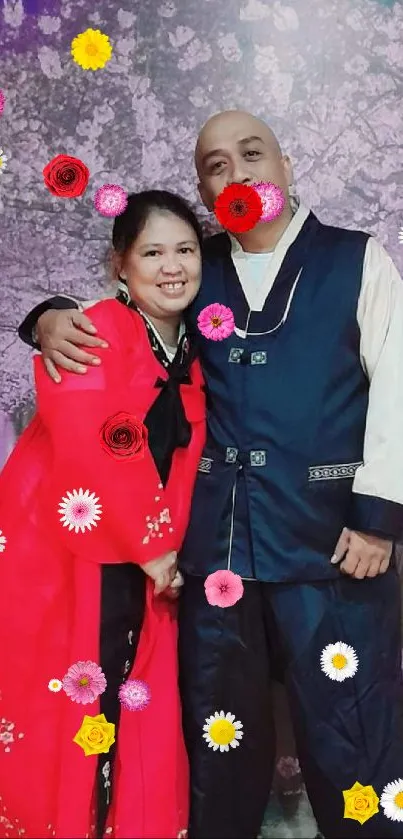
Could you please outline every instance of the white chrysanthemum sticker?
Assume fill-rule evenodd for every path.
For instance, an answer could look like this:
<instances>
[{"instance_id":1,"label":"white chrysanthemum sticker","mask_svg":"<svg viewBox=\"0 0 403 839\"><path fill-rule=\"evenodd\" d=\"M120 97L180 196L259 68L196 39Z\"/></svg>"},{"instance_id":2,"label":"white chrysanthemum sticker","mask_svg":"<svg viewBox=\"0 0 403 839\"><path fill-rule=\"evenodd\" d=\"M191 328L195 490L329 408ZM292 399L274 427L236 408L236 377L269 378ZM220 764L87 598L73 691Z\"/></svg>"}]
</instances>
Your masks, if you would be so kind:
<instances>
[{"instance_id":1,"label":"white chrysanthemum sticker","mask_svg":"<svg viewBox=\"0 0 403 839\"><path fill-rule=\"evenodd\" d=\"M230 748L235 748L239 746L239 741L243 736L243 726L241 722L235 720L235 715L229 713L225 714L224 711L216 712L213 715L207 718L203 730L203 737L206 741L209 747L215 751L220 750L220 752L228 752Z\"/></svg>"},{"instance_id":2,"label":"white chrysanthemum sticker","mask_svg":"<svg viewBox=\"0 0 403 839\"><path fill-rule=\"evenodd\" d=\"M5 551L7 540L2 531L0 529L0 553Z\"/></svg>"},{"instance_id":3,"label":"white chrysanthemum sticker","mask_svg":"<svg viewBox=\"0 0 403 839\"><path fill-rule=\"evenodd\" d=\"M325 675L335 681L341 682L354 676L358 667L358 658L354 649L350 646L342 642L327 645L323 650L321 656L321 668Z\"/></svg>"},{"instance_id":4,"label":"white chrysanthemum sticker","mask_svg":"<svg viewBox=\"0 0 403 839\"><path fill-rule=\"evenodd\" d=\"M84 533L86 529L90 531L92 527L96 527L102 515L102 507L99 503L99 498L95 496L94 492L90 493L88 489L84 491L81 487L79 490L68 491L66 496L62 498L58 511L60 515L60 519L64 527L68 527L69 531L74 530L76 534L80 532Z\"/></svg>"},{"instance_id":5,"label":"white chrysanthemum sticker","mask_svg":"<svg viewBox=\"0 0 403 839\"><path fill-rule=\"evenodd\" d=\"M388 818L393 821L403 822L403 779L401 778L386 785L381 796L380 803L384 810L384 815Z\"/></svg>"}]
</instances>

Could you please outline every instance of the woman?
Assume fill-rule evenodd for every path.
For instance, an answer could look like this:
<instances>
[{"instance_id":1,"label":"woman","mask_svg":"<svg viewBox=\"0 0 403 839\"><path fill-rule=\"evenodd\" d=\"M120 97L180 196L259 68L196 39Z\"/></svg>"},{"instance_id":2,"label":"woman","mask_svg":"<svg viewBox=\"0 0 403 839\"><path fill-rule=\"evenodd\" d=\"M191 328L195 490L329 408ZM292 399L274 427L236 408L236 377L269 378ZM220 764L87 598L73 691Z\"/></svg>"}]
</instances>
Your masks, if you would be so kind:
<instances>
[{"instance_id":1,"label":"woman","mask_svg":"<svg viewBox=\"0 0 403 839\"><path fill-rule=\"evenodd\" d=\"M113 232L114 259L121 283L120 301L106 300L91 308L91 317L108 342L100 365L81 377L67 373L57 386L48 378L39 355L34 360L38 413L21 438L0 479L1 566L0 573L0 836L78 838L89 837L178 837L187 827L188 766L182 737L177 680L175 604L160 592L175 590L176 556L186 529L194 480L204 441L205 403L202 378L192 337L186 334L182 314L199 290L201 270L201 232L195 216L181 199L167 192L152 191L130 196L126 211L115 220Z\"/></svg>"}]
</instances>

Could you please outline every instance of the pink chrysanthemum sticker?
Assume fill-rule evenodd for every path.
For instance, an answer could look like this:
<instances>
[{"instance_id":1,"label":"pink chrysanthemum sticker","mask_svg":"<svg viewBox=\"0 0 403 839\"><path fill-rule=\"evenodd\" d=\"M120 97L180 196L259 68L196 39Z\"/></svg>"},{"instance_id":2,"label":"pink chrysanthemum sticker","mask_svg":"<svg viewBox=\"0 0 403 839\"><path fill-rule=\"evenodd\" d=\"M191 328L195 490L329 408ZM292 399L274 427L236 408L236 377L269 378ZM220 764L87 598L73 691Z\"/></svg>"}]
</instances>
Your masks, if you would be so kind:
<instances>
[{"instance_id":1,"label":"pink chrysanthemum sticker","mask_svg":"<svg viewBox=\"0 0 403 839\"><path fill-rule=\"evenodd\" d=\"M6 99L5 98L4 92L0 89L0 116L3 112L4 108Z\"/></svg>"},{"instance_id":2,"label":"pink chrysanthemum sticker","mask_svg":"<svg viewBox=\"0 0 403 839\"><path fill-rule=\"evenodd\" d=\"M242 598L244 591L243 583L240 576L229 570L218 570L207 577L204 584L207 601L210 605L217 606L224 608L232 606Z\"/></svg>"},{"instance_id":3,"label":"pink chrysanthemum sticker","mask_svg":"<svg viewBox=\"0 0 403 839\"><path fill-rule=\"evenodd\" d=\"M62 683L65 693L75 702L85 704L94 702L100 694L104 692L107 684L105 676L101 668L95 662L89 661L79 661L71 666L64 677Z\"/></svg>"},{"instance_id":4,"label":"pink chrysanthemum sticker","mask_svg":"<svg viewBox=\"0 0 403 839\"><path fill-rule=\"evenodd\" d=\"M206 307L199 313L197 321L199 330L204 337L216 341L220 341L230 336L234 330L235 326L234 317L231 309L219 303L213 303Z\"/></svg>"},{"instance_id":5,"label":"pink chrysanthemum sticker","mask_svg":"<svg viewBox=\"0 0 403 839\"><path fill-rule=\"evenodd\" d=\"M151 697L151 693L149 687L144 681L135 679L129 680L122 684L119 690L119 699L123 707L131 711L143 710L149 704Z\"/></svg>"},{"instance_id":6,"label":"pink chrysanthemum sticker","mask_svg":"<svg viewBox=\"0 0 403 839\"><path fill-rule=\"evenodd\" d=\"M285 204L285 199L284 194L280 187L270 182L262 182L252 185L253 189L257 192L262 202L263 209L260 221L263 222L270 222L282 214Z\"/></svg>"},{"instance_id":7,"label":"pink chrysanthemum sticker","mask_svg":"<svg viewBox=\"0 0 403 839\"><path fill-rule=\"evenodd\" d=\"M126 209L128 201L128 196L126 191L120 186L112 184L105 184L97 190L94 199L94 203L97 210L101 215L108 217L115 217L122 214Z\"/></svg>"}]
</instances>

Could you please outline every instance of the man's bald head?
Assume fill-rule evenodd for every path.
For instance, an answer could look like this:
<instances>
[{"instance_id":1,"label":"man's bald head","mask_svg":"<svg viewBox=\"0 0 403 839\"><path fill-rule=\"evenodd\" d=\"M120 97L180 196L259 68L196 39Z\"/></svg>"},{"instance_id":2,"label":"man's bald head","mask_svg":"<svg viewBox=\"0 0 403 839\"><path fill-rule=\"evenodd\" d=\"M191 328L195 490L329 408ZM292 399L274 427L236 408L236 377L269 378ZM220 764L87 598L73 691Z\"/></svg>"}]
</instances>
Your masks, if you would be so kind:
<instances>
[{"instance_id":1,"label":"man's bald head","mask_svg":"<svg viewBox=\"0 0 403 839\"><path fill-rule=\"evenodd\" d=\"M219 112L208 119L200 131L197 140L195 151L195 164L199 175L199 165L202 160L203 154L203 149L210 146L211 142L230 132L241 130L247 130L251 132L250 136L261 136L280 158L282 154L280 145L274 133L264 121L248 112L234 109Z\"/></svg>"},{"instance_id":2,"label":"man's bald head","mask_svg":"<svg viewBox=\"0 0 403 839\"><path fill-rule=\"evenodd\" d=\"M256 183L260 181L276 183L288 197L288 187L292 181L292 170L290 160L283 155L278 141L272 130L260 119L247 112L240 110L228 110L213 115L202 128L198 137L195 152L195 163L199 179L199 192L204 203L209 210L213 209L215 199L228 183Z\"/></svg>"}]
</instances>

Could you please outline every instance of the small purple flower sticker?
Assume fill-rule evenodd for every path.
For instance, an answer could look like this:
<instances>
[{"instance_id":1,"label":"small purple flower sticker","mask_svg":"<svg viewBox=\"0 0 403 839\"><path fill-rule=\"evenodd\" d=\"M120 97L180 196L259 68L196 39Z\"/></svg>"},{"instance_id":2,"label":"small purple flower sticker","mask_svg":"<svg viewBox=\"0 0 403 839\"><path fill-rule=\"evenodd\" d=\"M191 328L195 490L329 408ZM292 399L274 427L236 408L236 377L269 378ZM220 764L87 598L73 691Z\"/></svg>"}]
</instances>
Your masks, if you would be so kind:
<instances>
[{"instance_id":1,"label":"small purple flower sticker","mask_svg":"<svg viewBox=\"0 0 403 839\"><path fill-rule=\"evenodd\" d=\"M0 88L0 116L3 113L6 99L3 91Z\"/></svg>"},{"instance_id":2,"label":"small purple flower sticker","mask_svg":"<svg viewBox=\"0 0 403 839\"><path fill-rule=\"evenodd\" d=\"M126 209L128 201L128 196L126 191L120 186L112 184L105 184L97 190L94 199L94 203L97 210L100 214L106 217L115 217L122 214Z\"/></svg>"},{"instance_id":3,"label":"small purple flower sticker","mask_svg":"<svg viewBox=\"0 0 403 839\"><path fill-rule=\"evenodd\" d=\"M143 680L131 679L122 684L119 690L119 699L123 707L131 711L144 710L150 702L151 696L151 692L147 684Z\"/></svg>"},{"instance_id":4,"label":"small purple flower sticker","mask_svg":"<svg viewBox=\"0 0 403 839\"><path fill-rule=\"evenodd\" d=\"M270 222L282 214L285 204L285 200L283 192L279 186L269 182L260 182L262 183L252 184L253 188L258 194L262 202L263 209L261 217L261 222Z\"/></svg>"}]
</instances>

